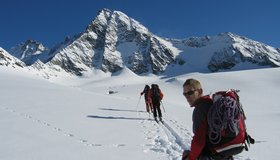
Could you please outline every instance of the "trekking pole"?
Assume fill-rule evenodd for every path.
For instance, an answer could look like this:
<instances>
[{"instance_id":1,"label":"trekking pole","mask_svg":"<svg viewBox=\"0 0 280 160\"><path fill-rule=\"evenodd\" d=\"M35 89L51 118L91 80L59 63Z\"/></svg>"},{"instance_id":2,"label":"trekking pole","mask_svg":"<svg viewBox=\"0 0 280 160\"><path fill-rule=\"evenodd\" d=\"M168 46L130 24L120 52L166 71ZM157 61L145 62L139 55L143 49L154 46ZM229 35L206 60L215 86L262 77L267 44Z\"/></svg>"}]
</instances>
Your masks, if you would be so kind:
<instances>
[{"instance_id":1,"label":"trekking pole","mask_svg":"<svg viewBox=\"0 0 280 160\"><path fill-rule=\"evenodd\" d=\"M164 112L166 112L163 104L162 101L160 101L162 105Z\"/></svg>"},{"instance_id":2,"label":"trekking pole","mask_svg":"<svg viewBox=\"0 0 280 160\"><path fill-rule=\"evenodd\" d=\"M138 111L138 105L139 107L140 100L142 96L141 94L140 96L136 107L136 111Z\"/></svg>"}]
</instances>

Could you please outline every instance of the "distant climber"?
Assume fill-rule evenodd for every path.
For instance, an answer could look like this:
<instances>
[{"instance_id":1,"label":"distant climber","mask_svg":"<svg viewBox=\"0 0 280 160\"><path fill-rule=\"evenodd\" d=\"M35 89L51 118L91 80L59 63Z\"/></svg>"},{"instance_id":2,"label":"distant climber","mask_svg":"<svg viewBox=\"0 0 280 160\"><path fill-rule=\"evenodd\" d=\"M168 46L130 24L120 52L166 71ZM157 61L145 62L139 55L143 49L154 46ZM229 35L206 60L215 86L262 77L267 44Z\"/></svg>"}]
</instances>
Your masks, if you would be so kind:
<instances>
[{"instance_id":1,"label":"distant climber","mask_svg":"<svg viewBox=\"0 0 280 160\"><path fill-rule=\"evenodd\" d=\"M144 90L140 93L142 97L143 93L144 95L146 107L146 110L149 114L151 110L152 113L153 111L152 105L150 100L149 102L149 99L148 94L150 90L150 86L149 85L145 85L145 86Z\"/></svg>"},{"instance_id":2,"label":"distant climber","mask_svg":"<svg viewBox=\"0 0 280 160\"><path fill-rule=\"evenodd\" d=\"M158 121L157 116L159 116L159 120L162 121L162 114L160 106L161 103L160 103L163 98L163 96L164 96L159 87L157 84L153 84L152 83L151 88L149 92L149 101L152 102L153 113L154 117L155 120Z\"/></svg>"}]
</instances>

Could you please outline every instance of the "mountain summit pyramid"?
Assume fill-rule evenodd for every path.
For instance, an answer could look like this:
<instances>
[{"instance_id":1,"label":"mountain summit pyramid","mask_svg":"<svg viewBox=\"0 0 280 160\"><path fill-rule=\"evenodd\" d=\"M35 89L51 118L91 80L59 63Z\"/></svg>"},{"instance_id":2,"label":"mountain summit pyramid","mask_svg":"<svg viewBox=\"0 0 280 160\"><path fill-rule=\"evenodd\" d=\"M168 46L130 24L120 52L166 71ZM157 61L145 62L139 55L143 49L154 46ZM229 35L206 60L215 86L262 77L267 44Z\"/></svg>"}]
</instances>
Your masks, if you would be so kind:
<instances>
[{"instance_id":1,"label":"mountain summit pyramid","mask_svg":"<svg viewBox=\"0 0 280 160\"><path fill-rule=\"evenodd\" d=\"M176 57L179 53L179 50L174 47L173 48L171 43L159 37L155 36L146 28L138 22L119 11L111 11L107 9L103 9L98 14L94 21L91 22L87 27L85 31L71 39L68 39L59 46L51 50L49 54L51 60L46 63L48 63L61 66L63 69L76 75L80 75L84 72L93 69L100 69L105 72L111 72L113 73L121 70L125 66L137 74L145 73L146 72L159 73L165 70L168 65L176 62Z\"/></svg>"}]
</instances>

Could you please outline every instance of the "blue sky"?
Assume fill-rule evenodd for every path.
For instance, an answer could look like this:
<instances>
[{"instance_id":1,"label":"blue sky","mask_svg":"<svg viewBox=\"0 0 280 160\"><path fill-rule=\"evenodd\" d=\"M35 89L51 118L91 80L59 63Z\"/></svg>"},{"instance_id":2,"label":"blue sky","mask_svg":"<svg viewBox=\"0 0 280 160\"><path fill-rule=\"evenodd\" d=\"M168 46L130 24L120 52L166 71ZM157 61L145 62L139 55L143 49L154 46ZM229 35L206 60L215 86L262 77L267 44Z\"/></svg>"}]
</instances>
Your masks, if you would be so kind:
<instances>
[{"instance_id":1,"label":"blue sky","mask_svg":"<svg viewBox=\"0 0 280 160\"><path fill-rule=\"evenodd\" d=\"M181 39L195 36L216 35L223 32L230 32L276 47L280 48L280 22L279 18L280 14L280 0L141 0L137 1L131 0L1 0L0 5L0 46L7 50L16 45L29 39L37 40L49 48L53 47L57 43L63 41L66 36L72 36L85 30L86 26L97 16L98 11L104 8L121 11L145 26L153 33L159 36L169 38L177 38Z\"/></svg>"}]
</instances>

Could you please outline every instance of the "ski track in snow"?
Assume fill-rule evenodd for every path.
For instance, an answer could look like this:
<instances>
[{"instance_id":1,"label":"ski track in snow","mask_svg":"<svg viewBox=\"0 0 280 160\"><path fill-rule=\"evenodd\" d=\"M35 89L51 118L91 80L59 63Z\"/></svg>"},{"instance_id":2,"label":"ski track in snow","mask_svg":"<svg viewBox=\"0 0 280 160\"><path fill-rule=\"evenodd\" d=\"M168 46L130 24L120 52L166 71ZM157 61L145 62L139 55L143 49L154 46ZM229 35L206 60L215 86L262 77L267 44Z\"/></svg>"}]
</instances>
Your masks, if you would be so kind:
<instances>
[{"instance_id":1,"label":"ski track in snow","mask_svg":"<svg viewBox=\"0 0 280 160\"><path fill-rule=\"evenodd\" d=\"M2 111L3 110L7 112L10 112L12 115L27 119L42 126L47 127L51 130L56 132L63 136L65 136L71 138L72 140L81 144L88 147L124 147L127 145L125 144L110 144L108 145L91 143L87 140L83 138L81 138L69 132L67 132L63 129L59 127L57 127L53 125L52 124L42 120L36 118L30 115L24 113L18 112L15 110L8 107L2 107Z\"/></svg>"},{"instance_id":2,"label":"ski track in snow","mask_svg":"<svg viewBox=\"0 0 280 160\"><path fill-rule=\"evenodd\" d=\"M143 152L147 152L151 151L163 154L170 160L180 160L183 150L189 148L191 142L192 136L190 132L176 121L166 115L163 115L164 120L164 124L160 122L158 123L151 119L146 120L142 120L138 123L140 123L144 129L144 133L146 138L151 143L140 145L144 147ZM17 111L8 107L2 107L3 111L10 112L12 115L27 119L42 126L47 127L51 130L56 132L63 136L66 136L70 138L74 141L79 143L87 147L123 147L128 146L125 144L108 144L110 145L98 144L92 143L85 139L77 136L69 132L67 132L63 129L55 126L45 121L38 119L33 116L23 113ZM237 156L233 157L237 160L243 160L242 156L237 155ZM144 117L143 113L138 112L138 116ZM248 157L246 160L250 160Z\"/></svg>"},{"instance_id":3,"label":"ski track in snow","mask_svg":"<svg viewBox=\"0 0 280 160\"><path fill-rule=\"evenodd\" d=\"M164 124L155 122L154 120L150 118L149 120L143 120L140 122L145 130L144 134L146 135L146 139L150 140L151 144L145 145L149 148L143 151L146 152L152 151L165 154L169 160L181 160L183 150L189 149L191 143L192 137L192 135L188 129L187 129L183 126L177 121L165 114L163 114ZM239 155L234 156L234 160L250 160L250 158L245 158Z\"/></svg>"},{"instance_id":4,"label":"ski track in snow","mask_svg":"<svg viewBox=\"0 0 280 160\"><path fill-rule=\"evenodd\" d=\"M147 149L144 150L144 152L148 152L151 151L160 153L165 154L168 159L173 160L177 160L181 159L181 157L183 150L187 148L186 144L190 142L191 138L191 135L188 130L181 125L176 121L165 115L163 115L164 120L164 124L155 122L153 119L145 120L143 120L140 122L145 131L144 132L146 139L150 141L150 144L146 145ZM141 116L142 118L143 116L143 112Z\"/></svg>"}]
</instances>

